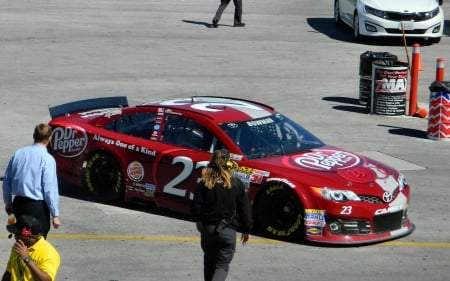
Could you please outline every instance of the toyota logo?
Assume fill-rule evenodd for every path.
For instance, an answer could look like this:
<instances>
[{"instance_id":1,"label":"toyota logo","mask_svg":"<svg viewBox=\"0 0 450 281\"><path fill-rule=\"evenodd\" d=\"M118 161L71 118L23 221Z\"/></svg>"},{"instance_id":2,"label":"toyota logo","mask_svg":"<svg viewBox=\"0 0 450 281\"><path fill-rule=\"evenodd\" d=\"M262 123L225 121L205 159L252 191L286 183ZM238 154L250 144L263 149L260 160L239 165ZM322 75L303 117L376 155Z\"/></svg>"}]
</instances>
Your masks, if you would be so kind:
<instances>
[{"instance_id":1,"label":"toyota logo","mask_svg":"<svg viewBox=\"0 0 450 281\"><path fill-rule=\"evenodd\" d=\"M392 201L393 197L391 193L386 191L386 192L383 193L383 201L387 203Z\"/></svg>"}]
</instances>

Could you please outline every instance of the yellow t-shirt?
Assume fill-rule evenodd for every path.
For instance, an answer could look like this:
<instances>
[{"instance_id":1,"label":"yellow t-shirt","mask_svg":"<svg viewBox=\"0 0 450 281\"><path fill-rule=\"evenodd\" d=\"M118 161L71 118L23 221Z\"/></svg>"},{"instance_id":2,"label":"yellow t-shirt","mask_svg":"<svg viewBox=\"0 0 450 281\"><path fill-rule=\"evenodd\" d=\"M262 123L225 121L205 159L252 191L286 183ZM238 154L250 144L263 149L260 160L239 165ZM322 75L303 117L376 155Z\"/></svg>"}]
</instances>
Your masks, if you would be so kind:
<instances>
[{"instance_id":1,"label":"yellow t-shirt","mask_svg":"<svg viewBox=\"0 0 450 281\"><path fill-rule=\"evenodd\" d=\"M60 265L60 255L56 250L48 241L41 237L34 245L28 248L32 260L41 270L45 272L50 276L52 281L56 280L56 276L58 269ZM17 254L13 246L11 253L10 258L8 262L6 270L11 274L11 281L34 281L33 277L28 267L21 258Z\"/></svg>"}]
</instances>

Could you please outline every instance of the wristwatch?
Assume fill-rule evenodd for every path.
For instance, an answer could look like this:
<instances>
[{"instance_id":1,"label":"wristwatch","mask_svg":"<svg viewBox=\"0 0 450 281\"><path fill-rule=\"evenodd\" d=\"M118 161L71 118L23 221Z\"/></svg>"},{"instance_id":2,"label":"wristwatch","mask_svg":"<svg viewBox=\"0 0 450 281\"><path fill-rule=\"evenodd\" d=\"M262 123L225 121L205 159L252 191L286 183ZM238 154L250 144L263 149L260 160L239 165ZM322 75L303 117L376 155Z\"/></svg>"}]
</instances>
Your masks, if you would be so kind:
<instances>
[{"instance_id":1,"label":"wristwatch","mask_svg":"<svg viewBox=\"0 0 450 281\"><path fill-rule=\"evenodd\" d=\"M25 264L27 264L33 259L29 256L28 256L23 259L23 260Z\"/></svg>"}]
</instances>

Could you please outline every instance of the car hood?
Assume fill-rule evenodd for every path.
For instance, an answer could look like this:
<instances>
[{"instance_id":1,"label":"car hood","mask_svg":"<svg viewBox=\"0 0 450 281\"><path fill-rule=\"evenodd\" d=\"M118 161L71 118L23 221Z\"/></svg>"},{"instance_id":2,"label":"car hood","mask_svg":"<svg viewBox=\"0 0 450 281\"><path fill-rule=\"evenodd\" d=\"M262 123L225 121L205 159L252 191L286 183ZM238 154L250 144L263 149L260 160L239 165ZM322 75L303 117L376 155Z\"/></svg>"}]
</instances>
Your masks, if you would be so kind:
<instances>
[{"instance_id":1,"label":"car hood","mask_svg":"<svg viewBox=\"0 0 450 281\"><path fill-rule=\"evenodd\" d=\"M309 150L302 153L292 155L256 160L262 165L258 165L262 170L261 174L266 176L267 181L272 181L277 180L284 181L292 186L305 185L316 187L326 187L338 189L351 189L357 191L367 191L367 187L380 187L383 191L394 192L403 182L399 182L399 172L395 169L382 163L359 154L355 153L331 146L327 146L317 149ZM267 169L278 172L267 173ZM374 193L379 193L379 188L377 192L373 189Z\"/></svg>"},{"instance_id":2,"label":"car hood","mask_svg":"<svg viewBox=\"0 0 450 281\"><path fill-rule=\"evenodd\" d=\"M368 5L373 8L385 11L406 12L423 12L430 11L434 9L438 6L438 1L434 0L422 0L418 1L404 0L363 0L360 2L364 5Z\"/></svg>"}]
</instances>

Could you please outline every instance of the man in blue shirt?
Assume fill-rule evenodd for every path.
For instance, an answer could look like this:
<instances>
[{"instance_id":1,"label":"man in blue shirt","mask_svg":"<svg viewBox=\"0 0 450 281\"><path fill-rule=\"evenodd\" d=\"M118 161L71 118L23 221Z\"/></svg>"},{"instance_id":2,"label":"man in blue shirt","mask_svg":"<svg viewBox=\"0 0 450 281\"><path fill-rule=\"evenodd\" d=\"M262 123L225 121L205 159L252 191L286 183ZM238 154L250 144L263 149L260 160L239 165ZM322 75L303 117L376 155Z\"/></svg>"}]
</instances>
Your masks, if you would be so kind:
<instances>
[{"instance_id":1,"label":"man in blue shirt","mask_svg":"<svg viewBox=\"0 0 450 281\"><path fill-rule=\"evenodd\" d=\"M43 236L46 237L50 229L50 216L55 229L59 228L61 224L59 217L59 194L55 159L47 152L47 145L51 140L52 128L47 124L40 124L36 126L33 136L34 140L34 144L17 150L12 157L8 165L4 176L3 187L3 198L5 205L5 210L8 214L13 213L17 217L23 214L28 214L37 218L42 226Z\"/></svg>"}]
</instances>

